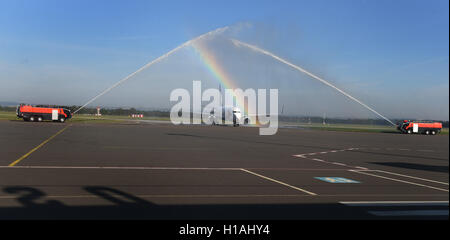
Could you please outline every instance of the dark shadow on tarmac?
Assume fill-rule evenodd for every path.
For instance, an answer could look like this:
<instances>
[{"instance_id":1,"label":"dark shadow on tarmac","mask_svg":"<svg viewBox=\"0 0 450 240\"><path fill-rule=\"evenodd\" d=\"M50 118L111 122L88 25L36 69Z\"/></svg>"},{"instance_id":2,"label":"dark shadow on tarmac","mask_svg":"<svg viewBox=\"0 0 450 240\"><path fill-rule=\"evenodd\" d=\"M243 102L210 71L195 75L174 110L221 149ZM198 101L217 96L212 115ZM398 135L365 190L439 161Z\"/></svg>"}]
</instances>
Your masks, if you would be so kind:
<instances>
[{"instance_id":1,"label":"dark shadow on tarmac","mask_svg":"<svg viewBox=\"0 0 450 240\"><path fill-rule=\"evenodd\" d=\"M189 205L158 205L134 195L112 188L100 186L94 186L84 187L84 190L91 194L90 197L107 200L105 205L89 205L69 206L60 201L48 199L47 195L39 189L25 186L5 187L2 192L19 195L14 199L23 206L11 207L0 207L0 219L91 219L142 220L318 220L367 219L383 219L367 213L370 209L358 207L350 207L338 203L320 204L309 203L305 204L211 204ZM448 219L448 216L431 216L418 218L413 216L412 219ZM400 219L408 219L407 216ZM386 219L396 219L391 217Z\"/></svg>"},{"instance_id":2,"label":"dark shadow on tarmac","mask_svg":"<svg viewBox=\"0 0 450 240\"><path fill-rule=\"evenodd\" d=\"M371 162L369 163L376 164L386 166L401 168L412 169L417 170L430 171L435 172L448 173L449 171L449 167L447 166L423 165L425 164L403 163L405 162Z\"/></svg>"}]
</instances>

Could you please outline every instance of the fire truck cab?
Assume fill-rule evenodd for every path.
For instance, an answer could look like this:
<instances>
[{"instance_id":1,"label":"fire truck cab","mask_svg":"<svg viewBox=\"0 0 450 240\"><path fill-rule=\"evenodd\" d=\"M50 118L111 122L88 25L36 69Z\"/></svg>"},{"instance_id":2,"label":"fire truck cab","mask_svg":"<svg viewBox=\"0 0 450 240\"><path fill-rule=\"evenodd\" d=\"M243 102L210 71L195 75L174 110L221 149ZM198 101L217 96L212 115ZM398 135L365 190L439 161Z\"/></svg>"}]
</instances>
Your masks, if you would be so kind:
<instances>
[{"instance_id":1,"label":"fire truck cab","mask_svg":"<svg viewBox=\"0 0 450 240\"><path fill-rule=\"evenodd\" d=\"M397 129L403 133L410 134L414 133L430 135L435 135L441 132L442 127L442 123L438 122L424 121L415 121L405 120L399 124L397 128Z\"/></svg>"},{"instance_id":2,"label":"fire truck cab","mask_svg":"<svg viewBox=\"0 0 450 240\"><path fill-rule=\"evenodd\" d=\"M16 113L17 117L21 118L25 121L36 121L41 122L45 120L52 121L58 121L64 123L68 119L72 117L70 110L61 107L43 106L35 106L24 104L22 104L17 107Z\"/></svg>"}]
</instances>

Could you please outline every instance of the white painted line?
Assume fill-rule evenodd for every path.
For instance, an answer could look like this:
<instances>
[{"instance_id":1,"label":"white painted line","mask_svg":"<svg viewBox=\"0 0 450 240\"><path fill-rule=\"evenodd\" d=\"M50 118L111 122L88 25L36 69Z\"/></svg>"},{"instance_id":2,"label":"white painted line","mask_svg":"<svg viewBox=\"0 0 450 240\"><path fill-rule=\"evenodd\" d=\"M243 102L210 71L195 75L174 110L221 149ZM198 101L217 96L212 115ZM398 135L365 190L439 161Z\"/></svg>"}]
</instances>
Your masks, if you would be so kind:
<instances>
[{"instance_id":1,"label":"white painted line","mask_svg":"<svg viewBox=\"0 0 450 240\"><path fill-rule=\"evenodd\" d=\"M293 156L308 155L325 154L329 153L333 153L347 151L357 150L360 148L347 148L349 149L333 150L320 152L306 153L295 155Z\"/></svg>"},{"instance_id":2,"label":"white painted line","mask_svg":"<svg viewBox=\"0 0 450 240\"><path fill-rule=\"evenodd\" d=\"M260 168L250 167L252 168L247 168L245 169L254 170L268 170L285 171L347 171L350 169L346 168L338 169L334 168L330 169L326 168Z\"/></svg>"},{"instance_id":3,"label":"white painted line","mask_svg":"<svg viewBox=\"0 0 450 240\"><path fill-rule=\"evenodd\" d=\"M436 181L434 180L426 179L412 176L400 174L386 171L380 170L367 170L369 171L373 171L380 172L388 174L400 176L414 179L425 181L441 184L445 185L449 185L449 183Z\"/></svg>"},{"instance_id":4,"label":"white painted line","mask_svg":"<svg viewBox=\"0 0 450 240\"><path fill-rule=\"evenodd\" d=\"M381 206L385 207L398 206L447 206L449 205L449 201L363 201L349 202L341 201L343 202L338 202L340 203L349 206L358 206L362 207L373 206Z\"/></svg>"},{"instance_id":5,"label":"white painted line","mask_svg":"<svg viewBox=\"0 0 450 240\"><path fill-rule=\"evenodd\" d=\"M370 214L378 216L448 216L450 211L446 210L407 210L405 211L368 211Z\"/></svg>"},{"instance_id":6,"label":"white painted line","mask_svg":"<svg viewBox=\"0 0 450 240\"><path fill-rule=\"evenodd\" d=\"M264 176L259 174L245 169L240 169L243 171L248 173L265 179L282 185L286 186L291 188L314 196L318 194L316 194L311 192L294 186L288 184L271 178L269 177Z\"/></svg>"},{"instance_id":7,"label":"white painted line","mask_svg":"<svg viewBox=\"0 0 450 240\"><path fill-rule=\"evenodd\" d=\"M348 166L345 164L336 162L332 162L332 164L344 166Z\"/></svg>"},{"instance_id":8,"label":"white painted line","mask_svg":"<svg viewBox=\"0 0 450 240\"><path fill-rule=\"evenodd\" d=\"M314 159L310 159L312 160L321 162L325 162L325 161L321 159L313 158Z\"/></svg>"},{"instance_id":9,"label":"white painted line","mask_svg":"<svg viewBox=\"0 0 450 240\"><path fill-rule=\"evenodd\" d=\"M238 168L193 168L185 167L187 168L173 167L123 167L91 166L15 166L11 167L7 166L0 166L0 168L17 169L110 169L114 170L115 169L136 170L230 170L239 171L242 169Z\"/></svg>"},{"instance_id":10,"label":"white painted line","mask_svg":"<svg viewBox=\"0 0 450 240\"><path fill-rule=\"evenodd\" d=\"M292 155L295 157L306 158L304 155Z\"/></svg>"},{"instance_id":11,"label":"white painted line","mask_svg":"<svg viewBox=\"0 0 450 240\"><path fill-rule=\"evenodd\" d=\"M205 198L212 197L210 198L233 197L312 197L312 195L296 194L276 194L272 195L256 194L234 194L226 195L222 194L216 195L200 195L202 194L194 195L173 194L161 195L144 194L142 195L133 195L141 198L188 198L188 197L193 198ZM408 197L424 197L435 196L444 197L449 195L440 195L418 194L420 195L412 194L393 194L389 195L373 194L366 194L363 196L369 196L378 197L382 196ZM48 199L55 198L102 198L97 195L91 195L87 194L85 195L47 195L44 197ZM321 195L316 197L346 197L353 196L360 197L360 194L341 194L343 195L335 194L329 195ZM0 200L4 200L17 199L17 196L6 195L0 196ZM112 194L111 196L121 197L121 195L116 195ZM374 206L373 204L369 206Z\"/></svg>"},{"instance_id":12,"label":"white painted line","mask_svg":"<svg viewBox=\"0 0 450 240\"><path fill-rule=\"evenodd\" d=\"M438 188L426 185L416 183L402 180L386 177L373 174L367 173L365 171L357 170L350 170L348 171L355 172L361 174L377 177L390 180L404 183L408 184L415 185L428 188L437 190L442 191L449 192L449 190Z\"/></svg>"},{"instance_id":13,"label":"white painted line","mask_svg":"<svg viewBox=\"0 0 450 240\"><path fill-rule=\"evenodd\" d=\"M349 167L357 168L363 170L370 170L367 168L357 166L353 167L354 166L350 166L346 164L335 162L329 162L321 159L315 158L309 158L309 160L311 160L325 163L330 164L339 165ZM292 155L295 157L299 157L301 155ZM302 156L302 158L307 158L303 156Z\"/></svg>"},{"instance_id":14,"label":"white painted line","mask_svg":"<svg viewBox=\"0 0 450 240\"><path fill-rule=\"evenodd\" d=\"M103 169L107 170L109 169L114 170L118 169L131 170L210 170L241 171L241 168L187 168L165 167L97 167L95 166L91 167L87 167L79 166L81 167L72 166L74 167L66 166L16 166L12 167L4 166L0 166L0 169L97 169L101 170ZM271 170L302 171L346 171L349 169L330 169L322 168L318 169L310 168L250 168L248 169L267 170Z\"/></svg>"},{"instance_id":15,"label":"white painted line","mask_svg":"<svg viewBox=\"0 0 450 240\"><path fill-rule=\"evenodd\" d=\"M360 169L364 170L368 170L368 168L361 167L357 166L354 167Z\"/></svg>"}]
</instances>

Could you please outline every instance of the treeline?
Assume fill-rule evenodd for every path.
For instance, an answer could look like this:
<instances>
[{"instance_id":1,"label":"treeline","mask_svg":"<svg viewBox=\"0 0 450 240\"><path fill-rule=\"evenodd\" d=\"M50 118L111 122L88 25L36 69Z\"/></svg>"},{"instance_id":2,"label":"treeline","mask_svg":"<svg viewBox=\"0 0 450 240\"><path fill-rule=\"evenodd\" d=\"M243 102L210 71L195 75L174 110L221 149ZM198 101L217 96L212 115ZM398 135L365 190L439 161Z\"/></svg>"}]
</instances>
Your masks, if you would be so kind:
<instances>
[{"instance_id":1,"label":"treeline","mask_svg":"<svg viewBox=\"0 0 450 240\"><path fill-rule=\"evenodd\" d=\"M128 116L134 114L142 114L147 117L170 117L170 112L161 110L141 110L134 108L101 108L101 115L109 115ZM340 118L326 118L325 121L326 124L353 124L376 125L380 125L389 126L390 124L386 121L382 119L358 119L350 118L346 119ZM300 123L323 123L324 119L321 117L290 116L279 116L279 121L287 122ZM97 108L84 108L77 112L79 114L97 114ZM0 111L4 111L15 112L17 107L12 106L0 106ZM69 109L72 112L76 111L81 106L58 106L60 107ZM442 123L444 128L449 128L449 121L437 121ZM393 119L392 121L397 124L404 120L402 119Z\"/></svg>"},{"instance_id":2,"label":"treeline","mask_svg":"<svg viewBox=\"0 0 450 240\"><path fill-rule=\"evenodd\" d=\"M339 118L328 118L324 119L321 117L312 117L286 116L280 116L278 120L286 122L308 123L317 123L336 124L354 124L375 125L390 125L388 122L382 119L353 119L347 118L349 119Z\"/></svg>"},{"instance_id":3,"label":"treeline","mask_svg":"<svg viewBox=\"0 0 450 240\"><path fill-rule=\"evenodd\" d=\"M0 111L13 112L15 112L17 107L7 106L0 106Z\"/></svg>"},{"instance_id":4,"label":"treeline","mask_svg":"<svg viewBox=\"0 0 450 240\"><path fill-rule=\"evenodd\" d=\"M289 116L280 116L278 120L286 122L307 123L316 123L337 124L355 124L374 125L378 125L389 126L392 125L385 120L381 119L358 119L350 118L346 119L342 118L326 118L325 120L321 117L309 117ZM436 121L442 123L444 128L449 128L449 121ZM397 124L403 121L405 119L392 119L390 120ZM411 120L418 120L416 119L408 119ZM434 121L436 120L429 120Z\"/></svg>"},{"instance_id":5,"label":"treeline","mask_svg":"<svg viewBox=\"0 0 450 240\"><path fill-rule=\"evenodd\" d=\"M125 108L102 108L99 112L103 115L128 116L134 114L143 114L144 116L157 117L169 117L171 112L167 111L151 110L152 111L146 110L148 111L139 110L135 108L123 109ZM77 114L95 114L97 113L97 109L95 108L84 108L77 112ZM69 107L64 107L72 111L73 112L77 110L81 106L67 106Z\"/></svg>"}]
</instances>

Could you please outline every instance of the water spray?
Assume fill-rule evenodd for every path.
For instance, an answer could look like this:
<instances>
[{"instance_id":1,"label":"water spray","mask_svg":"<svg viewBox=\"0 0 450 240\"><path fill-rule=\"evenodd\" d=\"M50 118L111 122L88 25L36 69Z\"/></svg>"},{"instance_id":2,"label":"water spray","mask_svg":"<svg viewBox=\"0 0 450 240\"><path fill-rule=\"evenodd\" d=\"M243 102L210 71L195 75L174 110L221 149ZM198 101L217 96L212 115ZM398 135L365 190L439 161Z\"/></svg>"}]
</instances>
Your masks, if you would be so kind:
<instances>
[{"instance_id":1,"label":"water spray","mask_svg":"<svg viewBox=\"0 0 450 240\"><path fill-rule=\"evenodd\" d=\"M175 48L163 55L159 57L148 63L134 72L130 74L105 90L93 98L76 110L73 114L77 113L79 111L97 99L110 91L121 84L125 82L140 72L146 69L154 64L159 62L168 57L179 50L201 39L203 39L207 37L222 33L228 29L229 27L222 27L199 36L184 43Z\"/></svg>"},{"instance_id":2,"label":"water spray","mask_svg":"<svg viewBox=\"0 0 450 240\"><path fill-rule=\"evenodd\" d=\"M358 103L364 107L382 118L387 121L394 126L396 126L396 124L391 121L387 118L357 99L325 80L309 72L302 68L283 59L267 51L250 44L246 43L240 41L235 39L231 39L231 40L235 46L244 46L251 49L255 51L269 56L295 69L310 76L311 77L336 90L345 96L354 101Z\"/></svg>"}]
</instances>

